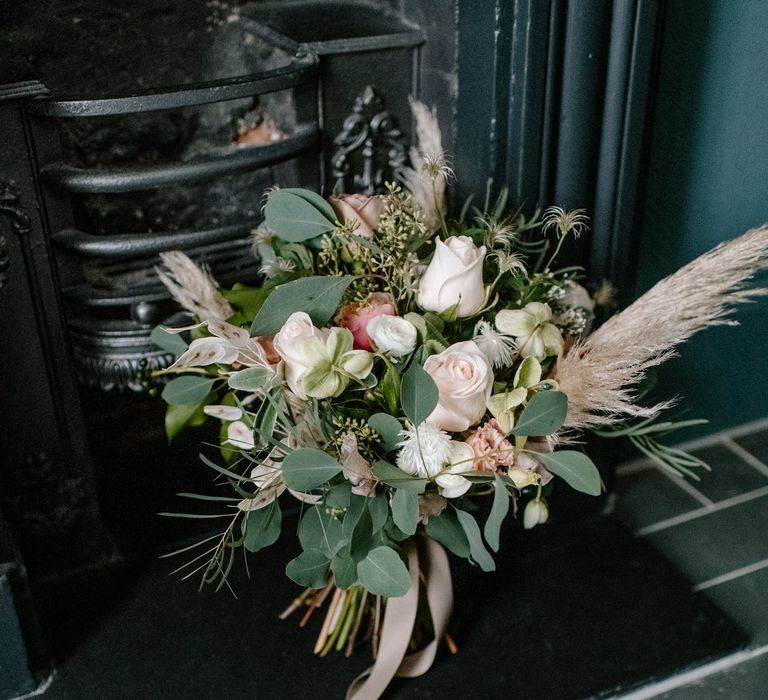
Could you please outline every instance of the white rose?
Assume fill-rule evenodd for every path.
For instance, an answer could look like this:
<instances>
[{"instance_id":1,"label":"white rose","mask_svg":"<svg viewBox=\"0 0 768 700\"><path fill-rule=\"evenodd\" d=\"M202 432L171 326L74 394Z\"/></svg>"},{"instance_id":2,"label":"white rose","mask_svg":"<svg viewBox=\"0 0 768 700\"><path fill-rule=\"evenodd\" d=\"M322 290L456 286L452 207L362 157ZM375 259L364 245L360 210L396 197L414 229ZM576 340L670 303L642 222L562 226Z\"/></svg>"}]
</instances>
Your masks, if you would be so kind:
<instances>
[{"instance_id":1,"label":"white rose","mask_svg":"<svg viewBox=\"0 0 768 700\"><path fill-rule=\"evenodd\" d=\"M367 324L366 332L380 352L397 357L405 356L414 350L417 342L417 330L414 325L402 317L385 315L374 316Z\"/></svg>"},{"instance_id":2,"label":"white rose","mask_svg":"<svg viewBox=\"0 0 768 700\"><path fill-rule=\"evenodd\" d=\"M471 471L474 458L474 452L471 446L464 442L452 440L450 444L452 452L451 459L451 466L434 479L440 488L441 495L446 498L456 498L464 494L471 487L471 482L460 474Z\"/></svg>"},{"instance_id":3,"label":"white rose","mask_svg":"<svg viewBox=\"0 0 768 700\"><path fill-rule=\"evenodd\" d=\"M434 256L420 280L418 294L418 303L423 309L440 313L458 304L457 317L466 317L481 309L485 300L485 290L483 282L483 266L486 250L485 246L477 248L471 238L464 236L453 236L443 241L437 238Z\"/></svg>"},{"instance_id":4,"label":"white rose","mask_svg":"<svg viewBox=\"0 0 768 700\"><path fill-rule=\"evenodd\" d=\"M305 374L315 366L315 357L313 353L306 352L305 341L309 339L316 338L324 342L328 335L328 331L319 329L314 326L308 314L304 312L294 312L287 320L279 332L274 336L273 345L275 350L285 362L285 379L291 391L302 400L307 400L307 394L300 385L300 381Z\"/></svg>"},{"instance_id":5,"label":"white rose","mask_svg":"<svg viewBox=\"0 0 768 700\"><path fill-rule=\"evenodd\" d=\"M439 391L439 399L437 407L427 419L442 429L455 432L464 431L481 420L486 411L486 404L491 394L494 378L492 368L484 355L473 341L464 341L450 346L444 351L427 359L424 368L435 382Z\"/></svg>"}]
</instances>

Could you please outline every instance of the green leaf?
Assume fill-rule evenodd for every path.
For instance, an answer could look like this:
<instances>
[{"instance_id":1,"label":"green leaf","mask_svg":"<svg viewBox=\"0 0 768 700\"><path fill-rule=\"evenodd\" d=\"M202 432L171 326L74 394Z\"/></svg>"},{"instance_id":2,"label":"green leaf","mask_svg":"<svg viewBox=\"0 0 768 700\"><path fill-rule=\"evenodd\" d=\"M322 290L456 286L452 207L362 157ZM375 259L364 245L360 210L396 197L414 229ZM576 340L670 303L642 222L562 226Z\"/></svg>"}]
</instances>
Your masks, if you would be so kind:
<instances>
[{"instance_id":1,"label":"green leaf","mask_svg":"<svg viewBox=\"0 0 768 700\"><path fill-rule=\"evenodd\" d=\"M387 407L391 414L396 414L399 408L401 384L400 375L391 363L387 362L386 370L383 378L381 382L381 390L387 405Z\"/></svg>"},{"instance_id":2,"label":"green leaf","mask_svg":"<svg viewBox=\"0 0 768 700\"><path fill-rule=\"evenodd\" d=\"M380 546L370 551L365 559L358 563L357 568L359 583L367 589L371 594L388 597L401 597L407 593L411 585L411 579L407 568L395 550L385 546Z\"/></svg>"},{"instance_id":3,"label":"green leaf","mask_svg":"<svg viewBox=\"0 0 768 700\"><path fill-rule=\"evenodd\" d=\"M569 450L563 450L549 454L537 453L536 457L554 474L564 479L572 488L590 495L597 496L601 494L601 481L599 471L589 457L579 451Z\"/></svg>"},{"instance_id":4,"label":"green leaf","mask_svg":"<svg viewBox=\"0 0 768 700\"><path fill-rule=\"evenodd\" d=\"M470 549L467 537L462 527L457 518L454 510L450 509L446 509L439 516L430 516L425 528L426 534L440 543L453 553L459 557L466 558L470 556Z\"/></svg>"},{"instance_id":5,"label":"green leaf","mask_svg":"<svg viewBox=\"0 0 768 700\"><path fill-rule=\"evenodd\" d=\"M403 533L410 535L415 534L419 519L419 495L413 492L397 488L392 499L392 515L394 523Z\"/></svg>"},{"instance_id":6,"label":"green leaf","mask_svg":"<svg viewBox=\"0 0 768 700\"><path fill-rule=\"evenodd\" d=\"M535 394L529 401L512 431L513 435L536 436L548 435L557 431L563 424L566 418L568 402L565 394L558 391L542 391Z\"/></svg>"},{"instance_id":7,"label":"green leaf","mask_svg":"<svg viewBox=\"0 0 768 700\"><path fill-rule=\"evenodd\" d=\"M355 562L358 562L365 558L371 548L372 528L372 519L367 507L364 507L358 519L353 531L350 544L350 555Z\"/></svg>"},{"instance_id":8,"label":"green leaf","mask_svg":"<svg viewBox=\"0 0 768 700\"><path fill-rule=\"evenodd\" d=\"M357 582L357 563L352 558L350 554L350 548L347 546L339 550L334 557L331 563L331 571L333 572L336 585L340 588L346 589L353 585Z\"/></svg>"},{"instance_id":9,"label":"green leaf","mask_svg":"<svg viewBox=\"0 0 768 700\"><path fill-rule=\"evenodd\" d=\"M331 220L316 206L305 198L291 191L281 190L275 190L269 194L264 210L265 220L265 225L284 240L291 242L301 242L321 235L330 231L334 228L335 215Z\"/></svg>"},{"instance_id":10,"label":"green leaf","mask_svg":"<svg viewBox=\"0 0 768 700\"><path fill-rule=\"evenodd\" d=\"M186 351L188 345L178 333L169 333L166 329L161 326L157 326L150 332L150 340L161 349L172 354L177 358Z\"/></svg>"},{"instance_id":11,"label":"green leaf","mask_svg":"<svg viewBox=\"0 0 768 700\"><path fill-rule=\"evenodd\" d=\"M373 498L368 498L368 509L371 515L372 523L372 531L376 534L385 524L389 515L389 509L385 493L380 493Z\"/></svg>"},{"instance_id":12,"label":"green leaf","mask_svg":"<svg viewBox=\"0 0 768 700\"><path fill-rule=\"evenodd\" d=\"M479 527L474 517L469 513L458 508L455 512L459 522L468 540L471 558L478 564L483 571L495 571L495 563L483 544Z\"/></svg>"},{"instance_id":13,"label":"green leaf","mask_svg":"<svg viewBox=\"0 0 768 700\"><path fill-rule=\"evenodd\" d=\"M401 441L400 431L404 428L394 416L383 413L374 413L368 420L369 424L381 438L384 447L387 452L393 451L396 447L397 443Z\"/></svg>"},{"instance_id":14,"label":"green leaf","mask_svg":"<svg viewBox=\"0 0 768 700\"><path fill-rule=\"evenodd\" d=\"M274 375L273 371L264 367L250 367L229 375L228 382L231 389L252 392L265 388Z\"/></svg>"},{"instance_id":15,"label":"green leaf","mask_svg":"<svg viewBox=\"0 0 768 700\"><path fill-rule=\"evenodd\" d=\"M387 462L379 460L373 464L372 471L378 480L390 486L418 493L422 493L426 486L428 480L418 478L407 474L395 466Z\"/></svg>"},{"instance_id":16,"label":"green leaf","mask_svg":"<svg viewBox=\"0 0 768 700\"><path fill-rule=\"evenodd\" d=\"M289 488L300 491L309 491L321 485L342 471L342 466L328 454L317 448L302 448L294 451L284 457L282 464L282 473L283 479Z\"/></svg>"},{"instance_id":17,"label":"green leaf","mask_svg":"<svg viewBox=\"0 0 768 700\"><path fill-rule=\"evenodd\" d=\"M324 501L326 507L334 509L344 510L348 509L350 504L351 490L352 487L349 481L345 481L334 486L327 492Z\"/></svg>"},{"instance_id":18,"label":"green leaf","mask_svg":"<svg viewBox=\"0 0 768 700\"><path fill-rule=\"evenodd\" d=\"M313 549L323 552L330 558L338 550L341 543L345 541L341 523L332 513L326 512L324 508L317 506L313 506L306 511L299 524L298 537L303 549L308 550Z\"/></svg>"},{"instance_id":19,"label":"green leaf","mask_svg":"<svg viewBox=\"0 0 768 700\"><path fill-rule=\"evenodd\" d=\"M272 336L278 332L292 313L305 310L316 326L320 327L326 324L336 313L344 293L349 285L355 278L351 276L313 276L298 279L279 286L269 296L261 307L254 320L251 329L251 336Z\"/></svg>"},{"instance_id":20,"label":"green leaf","mask_svg":"<svg viewBox=\"0 0 768 700\"><path fill-rule=\"evenodd\" d=\"M509 510L509 494L504 483L498 474L494 473L495 485L495 490L494 497L490 513L484 527L484 532L485 538L491 548L494 552L498 552L499 548L500 530L502 524Z\"/></svg>"},{"instance_id":21,"label":"green leaf","mask_svg":"<svg viewBox=\"0 0 768 700\"><path fill-rule=\"evenodd\" d=\"M202 402L209 393L216 380L217 379L199 376L188 376L184 375L173 379L165 385L161 395L164 400L169 404L177 406L196 406Z\"/></svg>"},{"instance_id":22,"label":"green leaf","mask_svg":"<svg viewBox=\"0 0 768 700\"><path fill-rule=\"evenodd\" d=\"M366 508L366 497L356 495L352 495L350 499L349 506L344 516L343 523L343 531L344 535L347 539L351 539L355 528L363 512Z\"/></svg>"},{"instance_id":23,"label":"green leaf","mask_svg":"<svg viewBox=\"0 0 768 700\"><path fill-rule=\"evenodd\" d=\"M439 397L439 391L433 379L419 364L414 361L402 377L401 396L401 405L406 416L417 426L425 420L430 415L437 405Z\"/></svg>"},{"instance_id":24,"label":"green leaf","mask_svg":"<svg viewBox=\"0 0 768 700\"><path fill-rule=\"evenodd\" d=\"M183 405L177 406L169 404L166 409L165 418L165 430L168 440L172 440L184 427L200 425L205 421L207 417L203 410L204 403L196 405Z\"/></svg>"},{"instance_id":25,"label":"green leaf","mask_svg":"<svg viewBox=\"0 0 768 700\"><path fill-rule=\"evenodd\" d=\"M244 521L244 547L251 552L256 552L275 543L279 537L281 532L282 518L281 509L276 499L271 504L262 508L248 512Z\"/></svg>"},{"instance_id":26,"label":"green leaf","mask_svg":"<svg viewBox=\"0 0 768 700\"><path fill-rule=\"evenodd\" d=\"M330 222L336 222L336 214L330 203L320 195L310 190L302 188L281 188L281 192L286 192L297 195L317 208Z\"/></svg>"},{"instance_id":27,"label":"green leaf","mask_svg":"<svg viewBox=\"0 0 768 700\"><path fill-rule=\"evenodd\" d=\"M320 588L326 585L329 567L330 563L324 554L316 550L307 550L289 562L286 567L285 573L292 580L301 586L315 588Z\"/></svg>"}]
</instances>

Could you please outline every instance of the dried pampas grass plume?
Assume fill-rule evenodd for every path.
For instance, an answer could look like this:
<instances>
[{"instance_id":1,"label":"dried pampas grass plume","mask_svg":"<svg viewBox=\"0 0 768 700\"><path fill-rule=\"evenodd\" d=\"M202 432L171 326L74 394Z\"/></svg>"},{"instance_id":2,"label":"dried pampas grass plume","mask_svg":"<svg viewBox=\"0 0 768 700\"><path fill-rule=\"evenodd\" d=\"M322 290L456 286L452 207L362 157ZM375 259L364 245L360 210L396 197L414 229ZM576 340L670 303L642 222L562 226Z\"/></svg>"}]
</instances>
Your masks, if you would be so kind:
<instances>
[{"instance_id":1,"label":"dried pampas grass plume","mask_svg":"<svg viewBox=\"0 0 768 700\"><path fill-rule=\"evenodd\" d=\"M442 138L436 114L420 101L410 98L411 109L416 122L416 133L418 146L410 148L410 159L413 167L403 167L398 173L415 201L424 213L424 224L431 229L437 228L446 209L445 196L446 182L452 171L448 167L442 145Z\"/></svg>"},{"instance_id":2,"label":"dried pampas grass plume","mask_svg":"<svg viewBox=\"0 0 768 700\"><path fill-rule=\"evenodd\" d=\"M661 281L621 313L614 316L589 337L576 343L557 363L556 377L561 389L570 398L565 428L578 430L589 426L608 425L635 417L649 417L669 406L670 402L648 407L637 406L635 388L650 367L660 364L675 354L675 347L702 329L719 325L736 325L728 317L737 305L768 294L766 288L745 288L745 284L759 270L768 268L768 224L731 241L723 243Z\"/></svg>"},{"instance_id":3,"label":"dried pampas grass plume","mask_svg":"<svg viewBox=\"0 0 768 700\"><path fill-rule=\"evenodd\" d=\"M167 272L157 267L155 268L159 278L177 302L186 310L195 315L202 321L213 320L226 320L235 312L218 290L218 284L208 271L197 266L187 255L180 251L167 251L159 254Z\"/></svg>"}]
</instances>

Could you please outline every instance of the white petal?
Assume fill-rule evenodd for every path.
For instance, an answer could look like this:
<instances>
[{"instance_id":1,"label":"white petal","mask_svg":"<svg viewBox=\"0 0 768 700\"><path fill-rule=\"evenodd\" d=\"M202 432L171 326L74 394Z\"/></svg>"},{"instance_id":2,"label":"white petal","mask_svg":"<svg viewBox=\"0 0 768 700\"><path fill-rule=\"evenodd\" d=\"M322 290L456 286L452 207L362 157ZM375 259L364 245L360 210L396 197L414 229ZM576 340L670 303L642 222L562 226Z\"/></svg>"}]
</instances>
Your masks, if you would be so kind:
<instances>
[{"instance_id":1,"label":"white petal","mask_svg":"<svg viewBox=\"0 0 768 700\"><path fill-rule=\"evenodd\" d=\"M206 405L203 409L205 414L224 421L238 421L242 416L242 410L238 407L223 405Z\"/></svg>"}]
</instances>

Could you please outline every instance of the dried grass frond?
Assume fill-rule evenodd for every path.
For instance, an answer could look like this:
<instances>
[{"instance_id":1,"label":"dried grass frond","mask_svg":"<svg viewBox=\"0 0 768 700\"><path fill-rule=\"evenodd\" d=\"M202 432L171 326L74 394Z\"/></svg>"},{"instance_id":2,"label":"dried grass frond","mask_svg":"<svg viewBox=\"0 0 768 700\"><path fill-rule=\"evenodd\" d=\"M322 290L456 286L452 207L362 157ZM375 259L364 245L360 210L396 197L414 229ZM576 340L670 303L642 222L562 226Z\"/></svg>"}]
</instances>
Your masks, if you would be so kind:
<instances>
[{"instance_id":1,"label":"dried grass frond","mask_svg":"<svg viewBox=\"0 0 768 700\"><path fill-rule=\"evenodd\" d=\"M182 251L168 251L159 254L166 269L155 268L159 278L177 302L186 310L195 315L201 320L226 320L235 312L218 290L218 284L209 271L198 266Z\"/></svg>"},{"instance_id":2,"label":"dried grass frond","mask_svg":"<svg viewBox=\"0 0 768 700\"><path fill-rule=\"evenodd\" d=\"M675 348L699 331L711 326L736 324L729 316L738 305L768 294L768 289L744 287L758 270L768 269L768 225L748 232L739 238L719 245L661 281L621 313L614 316L589 337L574 344L557 365L556 379L570 400L565 428L575 429L621 422L627 418L652 416L672 404L667 401L651 407L636 406L636 388L649 368L660 364L675 355Z\"/></svg>"},{"instance_id":3,"label":"dried grass frond","mask_svg":"<svg viewBox=\"0 0 768 700\"><path fill-rule=\"evenodd\" d=\"M417 146L410 149L410 159L413 166L400 168L399 176L424 214L424 223L431 229L437 228L446 209L445 194L447 180L451 177L452 171L448 165L442 145L442 136L435 112L419 101L411 98L410 103L416 124Z\"/></svg>"}]
</instances>

